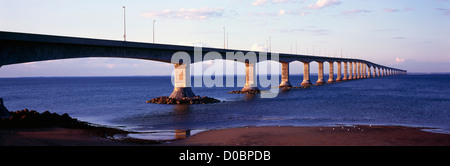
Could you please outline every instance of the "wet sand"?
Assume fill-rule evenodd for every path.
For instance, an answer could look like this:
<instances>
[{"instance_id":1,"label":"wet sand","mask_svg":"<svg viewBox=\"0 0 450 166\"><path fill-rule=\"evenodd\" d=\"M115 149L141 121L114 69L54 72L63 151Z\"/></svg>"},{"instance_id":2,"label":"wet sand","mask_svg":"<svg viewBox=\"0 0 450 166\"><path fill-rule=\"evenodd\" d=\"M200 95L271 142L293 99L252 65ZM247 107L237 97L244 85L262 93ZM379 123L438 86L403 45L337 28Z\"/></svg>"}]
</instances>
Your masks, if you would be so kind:
<instances>
[{"instance_id":1,"label":"wet sand","mask_svg":"<svg viewBox=\"0 0 450 166\"><path fill-rule=\"evenodd\" d=\"M0 129L0 145L3 146L137 146L147 145L172 146L450 146L450 134L442 134L423 131L419 128L415 128L391 126L357 126L353 127L250 127L215 130L202 132L182 140L169 143L157 144L153 141L138 140L134 139L116 140L103 135L111 135L110 130L106 129L70 129L58 127L48 128L14 129Z\"/></svg>"},{"instance_id":2,"label":"wet sand","mask_svg":"<svg viewBox=\"0 0 450 166\"><path fill-rule=\"evenodd\" d=\"M207 146L450 146L450 134L444 134L432 133L423 131L418 128L414 128L391 126L356 126L354 127L250 127L216 130L199 133L184 140L173 143L168 145L186 146L188 145Z\"/></svg>"},{"instance_id":3,"label":"wet sand","mask_svg":"<svg viewBox=\"0 0 450 166\"><path fill-rule=\"evenodd\" d=\"M38 128L16 129L0 129L0 146L122 146L137 145L132 143L126 142L117 141L101 136L98 132L105 133L108 131L96 131L88 129L71 129L59 127L51 127L47 128Z\"/></svg>"}]
</instances>

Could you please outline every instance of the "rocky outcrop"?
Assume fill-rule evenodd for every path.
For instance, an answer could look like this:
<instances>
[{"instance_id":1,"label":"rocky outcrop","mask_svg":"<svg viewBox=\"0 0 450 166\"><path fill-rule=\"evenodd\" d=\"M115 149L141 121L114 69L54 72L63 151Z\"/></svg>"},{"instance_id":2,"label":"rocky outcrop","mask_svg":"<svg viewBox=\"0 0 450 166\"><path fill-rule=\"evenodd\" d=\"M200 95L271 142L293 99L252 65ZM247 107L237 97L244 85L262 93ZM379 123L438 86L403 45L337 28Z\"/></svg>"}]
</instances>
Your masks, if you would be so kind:
<instances>
[{"instance_id":1,"label":"rocky outcrop","mask_svg":"<svg viewBox=\"0 0 450 166\"><path fill-rule=\"evenodd\" d=\"M202 104L213 103L217 103L221 101L219 100L204 96L203 97L197 96L192 97L174 98L169 97L165 96L161 96L163 97L159 97L149 100L145 101L148 103L165 104Z\"/></svg>"},{"instance_id":2,"label":"rocky outcrop","mask_svg":"<svg viewBox=\"0 0 450 166\"><path fill-rule=\"evenodd\" d=\"M246 91L241 90L233 91L227 93L238 94L259 94L262 92L258 89L254 89L256 90L244 90Z\"/></svg>"},{"instance_id":3,"label":"rocky outcrop","mask_svg":"<svg viewBox=\"0 0 450 166\"><path fill-rule=\"evenodd\" d=\"M53 127L76 128L88 128L90 127L88 123L79 121L75 118L71 118L67 113L60 115L56 113L51 113L47 111L40 113L34 110L23 109L23 110L13 112L9 112L10 116L5 118L0 118L0 128L28 128L49 127Z\"/></svg>"}]
</instances>

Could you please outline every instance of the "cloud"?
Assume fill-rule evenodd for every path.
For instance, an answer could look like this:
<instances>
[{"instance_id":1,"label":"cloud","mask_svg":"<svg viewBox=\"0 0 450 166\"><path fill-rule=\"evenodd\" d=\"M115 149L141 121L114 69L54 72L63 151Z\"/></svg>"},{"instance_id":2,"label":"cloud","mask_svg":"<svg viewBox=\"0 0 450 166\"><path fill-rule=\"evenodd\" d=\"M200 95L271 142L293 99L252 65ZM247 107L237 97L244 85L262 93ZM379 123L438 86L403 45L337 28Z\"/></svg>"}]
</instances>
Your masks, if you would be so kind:
<instances>
[{"instance_id":1,"label":"cloud","mask_svg":"<svg viewBox=\"0 0 450 166\"><path fill-rule=\"evenodd\" d=\"M392 39L406 39L406 37L400 37L402 36L398 37L392 37Z\"/></svg>"},{"instance_id":2,"label":"cloud","mask_svg":"<svg viewBox=\"0 0 450 166\"><path fill-rule=\"evenodd\" d=\"M356 10L351 10L343 11L342 14L347 15L353 15L366 13L370 13L372 11L368 10L354 9Z\"/></svg>"},{"instance_id":3,"label":"cloud","mask_svg":"<svg viewBox=\"0 0 450 166\"><path fill-rule=\"evenodd\" d=\"M268 1L266 0L257 0L253 1L252 5L254 6L258 6L266 3Z\"/></svg>"},{"instance_id":4,"label":"cloud","mask_svg":"<svg viewBox=\"0 0 450 166\"><path fill-rule=\"evenodd\" d=\"M279 16L283 15L287 12L285 10L281 9L278 13Z\"/></svg>"},{"instance_id":5,"label":"cloud","mask_svg":"<svg viewBox=\"0 0 450 166\"><path fill-rule=\"evenodd\" d=\"M194 41L181 42L177 43L177 44L185 46L191 46L201 47L205 47L209 46L205 43L201 41L196 40Z\"/></svg>"},{"instance_id":6,"label":"cloud","mask_svg":"<svg viewBox=\"0 0 450 166\"><path fill-rule=\"evenodd\" d=\"M253 6L258 6L268 3L268 1L266 0L254 0L252 3ZM296 3L291 0L272 0L271 3L274 4L290 3L291 2ZM299 2L303 3L306 0L302 0L300 1L296 1Z\"/></svg>"},{"instance_id":7,"label":"cloud","mask_svg":"<svg viewBox=\"0 0 450 166\"><path fill-rule=\"evenodd\" d=\"M416 9L414 8L412 8L406 7L402 9L388 8L383 9L384 12L391 13L406 11L412 11Z\"/></svg>"},{"instance_id":8,"label":"cloud","mask_svg":"<svg viewBox=\"0 0 450 166\"><path fill-rule=\"evenodd\" d=\"M115 64L105 64L107 68L111 68L110 69L115 67L117 65Z\"/></svg>"},{"instance_id":9,"label":"cloud","mask_svg":"<svg viewBox=\"0 0 450 166\"><path fill-rule=\"evenodd\" d=\"M275 12L252 12L247 14L250 16L271 16L269 17L281 16L289 14L290 15L294 15L305 16L309 13L301 11L287 11L283 9L279 10L281 11Z\"/></svg>"},{"instance_id":10,"label":"cloud","mask_svg":"<svg viewBox=\"0 0 450 166\"><path fill-rule=\"evenodd\" d=\"M290 0L274 0L271 2L276 3L286 3L292 1Z\"/></svg>"},{"instance_id":11,"label":"cloud","mask_svg":"<svg viewBox=\"0 0 450 166\"><path fill-rule=\"evenodd\" d=\"M320 29L314 26L305 26L301 28L290 28L278 29L272 30L272 32L287 33L305 32L310 33L313 35L329 35L329 31L331 30L325 29Z\"/></svg>"},{"instance_id":12,"label":"cloud","mask_svg":"<svg viewBox=\"0 0 450 166\"><path fill-rule=\"evenodd\" d=\"M448 16L450 16L450 9L442 8L435 8L435 10L440 11L441 11L443 15Z\"/></svg>"},{"instance_id":13,"label":"cloud","mask_svg":"<svg viewBox=\"0 0 450 166\"><path fill-rule=\"evenodd\" d=\"M150 17L157 18L155 17L170 18L180 19L191 20L202 20L214 17L220 17L222 16L224 12L224 8L216 8L202 7L204 8L195 9L193 8L189 9L185 9L183 8L179 10L175 11L167 9L162 11L159 11L144 13L140 15L146 17Z\"/></svg>"},{"instance_id":14,"label":"cloud","mask_svg":"<svg viewBox=\"0 0 450 166\"><path fill-rule=\"evenodd\" d=\"M402 58L396 57L396 59L395 59L397 64L400 63L401 63L405 62L405 58Z\"/></svg>"},{"instance_id":15,"label":"cloud","mask_svg":"<svg viewBox=\"0 0 450 166\"><path fill-rule=\"evenodd\" d=\"M314 4L311 4L307 6L311 9L320 9L328 6L337 5L338 5L342 2L339 0L316 0L318 1Z\"/></svg>"},{"instance_id":16,"label":"cloud","mask_svg":"<svg viewBox=\"0 0 450 166\"><path fill-rule=\"evenodd\" d=\"M255 51L264 52L268 50L267 45L263 44L254 43L251 47L250 49L251 51Z\"/></svg>"}]
</instances>

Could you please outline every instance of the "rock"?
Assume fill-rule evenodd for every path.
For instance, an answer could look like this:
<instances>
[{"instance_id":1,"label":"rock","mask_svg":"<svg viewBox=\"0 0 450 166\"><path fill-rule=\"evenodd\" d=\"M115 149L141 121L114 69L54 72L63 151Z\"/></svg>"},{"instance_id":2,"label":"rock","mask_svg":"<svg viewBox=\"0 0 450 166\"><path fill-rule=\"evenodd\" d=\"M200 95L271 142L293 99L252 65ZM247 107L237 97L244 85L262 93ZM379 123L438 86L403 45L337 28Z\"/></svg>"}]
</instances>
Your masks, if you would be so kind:
<instances>
[{"instance_id":1,"label":"rock","mask_svg":"<svg viewBox=\"0 0 450 166\"><path fill-rule=\"evenodd\" d=\"M244 91L240 90L228 92L228 93L237 94L259 94L262 92L258 89L254 90L248 90Z\"/></svg>"},{"instance_id":2,"label":"rock","mask_svg":"<svg viewBox=\"0 0 450 166\"><path fill-rule=\"evenodd\" d=\"M221 101L219 100L204 96L203 97L197 96L191 97L173 98L172 98L165 96L161 96L163 97L159 97L149 100L147 100L146 103L166 104L200 104L213 103L217 103Z\"/></svg>"},{"instance_id":3,"label":"rock","mask_svg":"<svg viewBox=\"0 0 450 166\"><path fill-rule=\"evenodd\" d=\"M76 119L72 118L66 113L62 115L59 115L55 113L50 113L48 110L42 113L38 113L37 111L25 109L23 110L12 112L8 112L12 115L7 118L0 118L0 128L25 128L48 127L54 127L77 128L87 128L91 126L83 122L80 122Z\"/></svg>"}]
</instances>

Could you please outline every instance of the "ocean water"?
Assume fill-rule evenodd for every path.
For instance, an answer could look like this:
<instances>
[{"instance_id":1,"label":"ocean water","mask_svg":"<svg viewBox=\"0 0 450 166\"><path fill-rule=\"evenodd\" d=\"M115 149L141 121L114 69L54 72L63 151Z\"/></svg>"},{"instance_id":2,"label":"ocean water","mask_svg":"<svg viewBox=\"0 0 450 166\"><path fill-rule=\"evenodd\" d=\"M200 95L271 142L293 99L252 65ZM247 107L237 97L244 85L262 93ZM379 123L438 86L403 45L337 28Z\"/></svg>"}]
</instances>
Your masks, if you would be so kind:
<instances>
[{"instance_id":1,"label":"ocean water","mask_svg":"<svg viewBox=\"0 0 450 166\"><path fill-rule=\"evenodd\" d=\"M404 75L386 77L354 80L320 86L313 86L308 89L293 89L286 91L282 91L274 98L262 98L258 95L232 94L226 93L235 90L240 90L243 85L238 85L234 87L193 87L195 95L213 97L225 102L212 104L192 105L169 105L146 103L146 101L159 96L169 96L173 89L170 76L136 77L69 77L47 78L0 78L0 97L4 99L5 105L10 111L21 110L27 108L40 112L49 111L61 114L66 113L75 118L95 124L117 127L126 130L140 132L128 136L146 139L165 139L182 138L206 130L250 126L329 126L352 125L389 125L436 128L428 131L450 134L450 75ZM299 86L302 80L302 75L290 75L290 81L295 86ZM311 82L317 81L317 76L311 76ZM270 90L273 94L275 89L261 88L263 90Z\"/></svg>"}]
</instances>

